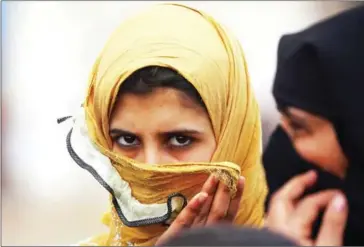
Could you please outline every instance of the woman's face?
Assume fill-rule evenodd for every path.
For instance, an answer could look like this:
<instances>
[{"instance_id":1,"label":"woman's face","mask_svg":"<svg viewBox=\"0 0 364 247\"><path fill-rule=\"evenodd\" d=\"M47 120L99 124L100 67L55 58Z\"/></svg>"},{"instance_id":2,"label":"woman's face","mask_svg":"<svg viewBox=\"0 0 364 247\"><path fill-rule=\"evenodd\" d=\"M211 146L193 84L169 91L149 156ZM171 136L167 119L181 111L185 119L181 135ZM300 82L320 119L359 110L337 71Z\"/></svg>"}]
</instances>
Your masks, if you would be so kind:
<instances>
[{"instance_id":1,"label":"woman's face","mask_svg":"<svg viewBox=\"0 0 364 247\"><path fill-rule=\"evenodd\" d=\"M111 117L110 128L110 135L113 141L113 151L143 163L156 164L183 162L209 162L216 148L216 144L209 116L205 109L189 97L184 93L175 89L169 88L157 88L151 93L140 95L128 93L123 94L116 103Z\"/></svg>"},{"instance_id":2,"label":"woman's face","mask_svg":"<svg viewBox=\"0 0 364 247\"><path fill-rule=\"evenodd\" d=\"M330 172L335 175L343 178L348 164L347 158L345 156L338 141L333 124L329 121L321 117L293 107L289 107L285 113L282 113L281 120L281 127L285 130L292 141L295 148L301 157L325 170Z\"/></svg>"}]
</instances>

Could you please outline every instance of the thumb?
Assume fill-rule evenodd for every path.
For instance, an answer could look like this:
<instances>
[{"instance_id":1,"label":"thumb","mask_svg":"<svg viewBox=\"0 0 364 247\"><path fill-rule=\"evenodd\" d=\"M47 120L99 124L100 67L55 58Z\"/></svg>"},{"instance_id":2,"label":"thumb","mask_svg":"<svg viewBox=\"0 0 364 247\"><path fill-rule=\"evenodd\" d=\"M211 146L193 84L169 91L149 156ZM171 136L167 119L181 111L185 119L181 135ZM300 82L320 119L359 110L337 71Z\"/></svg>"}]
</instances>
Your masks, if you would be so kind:
<instances>
[{"instance_id":1,"label":"thumb","mask_svg":"<svg viewBox=\"0 0 364 247\"><path fill-rule=\"evenodd\" d=\"M345 196L340 193L335 196L330 203L325 212L319 233L316 242L316 246L342 246L345 228L348 215L348 208L347 201L345 198Z\"/></svg>"}]
</instances>

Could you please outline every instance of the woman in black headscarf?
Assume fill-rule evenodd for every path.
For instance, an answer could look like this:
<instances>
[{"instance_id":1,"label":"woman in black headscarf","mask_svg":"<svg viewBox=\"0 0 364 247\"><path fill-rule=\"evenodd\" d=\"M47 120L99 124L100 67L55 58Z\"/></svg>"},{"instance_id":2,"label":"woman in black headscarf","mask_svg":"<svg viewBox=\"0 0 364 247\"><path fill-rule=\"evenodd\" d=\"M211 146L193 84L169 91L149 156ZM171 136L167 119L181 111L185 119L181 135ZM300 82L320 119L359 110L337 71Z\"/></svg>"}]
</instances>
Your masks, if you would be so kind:
<instances>
[{"instance_id":1,"label":"woman in black headscarf","mask_svg":"<svg viewBox=\"0 0 364 247\"><path fill-rule=\"evenodd\" d=\"M349 212L344 239L344 245L364 245L364 239L364 81L364 7L359 7L326 20L298 33L284 36L280 41L278 53L278 65L273 89L273 93L279 110L281 114L281 124L272 135L265 152L263 159L270 191L268 204L272 195L292 177L312 169L316 170L318 177L315 184L307 194L330 189L338 189L344 192L349 205ZM322 217L319 217L312 235L317 234Z\"/></svg>"}]
</instances>

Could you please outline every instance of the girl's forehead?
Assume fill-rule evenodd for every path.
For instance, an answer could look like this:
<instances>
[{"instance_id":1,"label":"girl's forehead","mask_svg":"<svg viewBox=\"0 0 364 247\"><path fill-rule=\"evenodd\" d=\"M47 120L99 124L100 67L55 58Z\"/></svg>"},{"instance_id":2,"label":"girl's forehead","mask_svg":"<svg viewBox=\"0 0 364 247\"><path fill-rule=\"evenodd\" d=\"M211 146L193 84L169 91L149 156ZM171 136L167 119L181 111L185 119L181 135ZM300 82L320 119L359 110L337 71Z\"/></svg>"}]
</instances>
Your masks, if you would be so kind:
<instances>
[{"instance_id":1,"label":"girl's forehead","mask_svg":"<svg viewBox=\"0 0 364 247\"><path fill-rule=\"evenodd\" d=\"M150 130L183 129L192 129L203 132L204 128L210 125L209 115L196 103L191 102L188 104L195 104L195 107L187 106L183 103L184 99L181 99L179 92L175 89L165 88L145 95L125 94L116 102L110 124L112 128L122 127L141 131L146 130Z\"/></svg>"}]
</instances>

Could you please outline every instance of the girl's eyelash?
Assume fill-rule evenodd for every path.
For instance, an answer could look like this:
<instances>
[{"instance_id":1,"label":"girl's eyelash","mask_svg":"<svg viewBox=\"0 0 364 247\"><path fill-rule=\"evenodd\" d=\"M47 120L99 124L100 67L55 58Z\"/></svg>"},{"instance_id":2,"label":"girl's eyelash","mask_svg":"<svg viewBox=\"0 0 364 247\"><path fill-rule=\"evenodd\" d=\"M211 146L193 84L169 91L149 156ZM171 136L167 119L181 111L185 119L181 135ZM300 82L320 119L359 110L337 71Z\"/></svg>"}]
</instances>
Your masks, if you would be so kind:
<instances>
[{"instance_id":1,"label":"girl's eyelash","mask_svg":"<svg viewBox=\"0 0 364 247\"><path fill-rule=\"evenodd\" d=\"M181 150L190 148L195 142L196 144L196 138L188 136L181 135L185 138L186 138L186 142L185 144L175 145L170 142L174 140L171 138L175 138L178 136L173 136L169 138L167 142L167 146L172 149Z\"/></svg>"},{"instance_id":2,"label":"girl's eyelash","mask_svg":"<svg viewBox=\"0 0 364 247\"><path fill-rule=\"evenodd\" d=\"M118 135L112 135L111 138L113 141L117 142L119 141L121 137L131 137L137 139L135 140L139 140L139 138L137 136L128 134L127 135L125 134L122 134Z\"/></svg>"},{"instance_id":3,"label":"girl's eyelash","mask_svg":"<svg viewBox=\"0 0 364 247\"><path fill-rule=\"evenodd\" d=\"M182 137L187 138L192 141L193 141L197 138L195 138L191 136L180 134L182 135L176 134L172 134L167 136L167 140L169 140L173 138Z\"/></svg>"},{"instance_id":4,"label":"girl's eyelash","mask_svg":"<svg viewBox=\"0 0 364 247\"><path fill-rule=\"evenodd\" d=\"M121 136L124 136L121 134L119 135L112 135L111 138L113 141L118 141L119 140Z\"/></svg>"},{"instance_id":5,"label":"girl's eyelash","mask_svg":"<svg viewBox=\"0 0 364 247\"><path fill-rule=\"evenodd\" d=\"M197 138L190 136L182 134L170 134L166 136L164 142L168 147L176 149L180 149L187 148L194 144L197 140ZM128 134L129 135L122 134L118 134L120 135L111 135L111 138L113 142L118 143L119 146L123 148L131 148L136 146L131 145L130 147L121 145L120 146L119 142L122 137L132 137L139 141L140 142L139 138L137 136ZM189 143L185 145L175 145L171 144L171 142L174 138L176 139L179 137L187 138Z\"/></svg>"}]
</instances>

